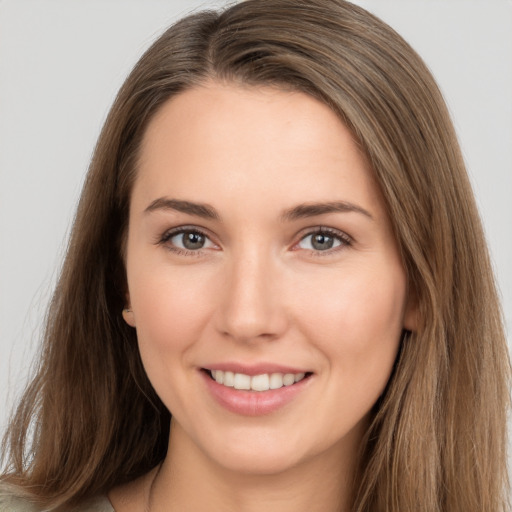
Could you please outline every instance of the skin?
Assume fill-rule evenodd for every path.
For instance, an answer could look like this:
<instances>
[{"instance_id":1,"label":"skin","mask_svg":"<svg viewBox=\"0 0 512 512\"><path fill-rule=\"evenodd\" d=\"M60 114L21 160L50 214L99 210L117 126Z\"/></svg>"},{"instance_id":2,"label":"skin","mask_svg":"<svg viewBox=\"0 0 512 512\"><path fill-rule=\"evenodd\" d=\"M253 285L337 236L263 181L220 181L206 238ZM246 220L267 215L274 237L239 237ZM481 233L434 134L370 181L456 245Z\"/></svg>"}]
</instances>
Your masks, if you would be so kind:
<instances>
[{"instance_id":1,"label":"skin","mask_svg":"<svg viewBox=\"0 0 512 512\"><path fill-rule=\"evenodd\" d=\"M304 94L273 89L210 83L187 91L168 101L153 118L145 135L131 201L126 257L128 289L126 321L136 328L142 360L154 388L173 415L169 453L158 474L113 490L109 496L117 511L143 510L151 493L151 510L294 511L338 511L347 508L358 449L369 419L369 411L383 391L391 373L403 328L415 330L415 311L407 297L407 281L389 219L369 165L347 128L327 106ZM304 369L313 374L291 402L267 415L247 416L228 411L211 397L200 369L224 361L277 363ZM161 198L200 203L215 211L215 219L164 207ZM305 216L283 215L301 204L344 202L351 206L346 211L312 212ZM183 235L168 231L185 226L206 235L201 249L183 250ZM319 228L329 229L325 245L312 245Z\"/></svg>"}]
</instances>

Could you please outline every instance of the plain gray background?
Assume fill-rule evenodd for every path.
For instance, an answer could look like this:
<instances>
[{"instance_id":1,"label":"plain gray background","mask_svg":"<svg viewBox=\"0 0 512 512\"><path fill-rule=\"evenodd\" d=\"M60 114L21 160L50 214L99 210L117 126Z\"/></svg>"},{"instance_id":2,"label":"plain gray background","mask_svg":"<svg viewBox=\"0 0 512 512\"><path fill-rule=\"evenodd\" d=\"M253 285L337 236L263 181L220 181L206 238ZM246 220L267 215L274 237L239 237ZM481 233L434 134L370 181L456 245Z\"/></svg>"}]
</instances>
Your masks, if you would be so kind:
<instances>
[{"instance_id":1,"label":"plain gray background","mask_svg":"<svg viewBox=\"0 0 512 512\"><path fill-rule=\"evenodd\" d=\"M66 239L81 186L97 136L116 91L141 53L173 20L201 6L220 6L226 2L171 0L0 0L0 432L4 429L8 412L25 381L38 346L40 329L65 247ZM454 119L484 222L501 291L509 334L512 324L512 3L508 0L363 0L355 2L377 14L401 33L424 58L441 85Z\"/></svg>"}]
</instances>

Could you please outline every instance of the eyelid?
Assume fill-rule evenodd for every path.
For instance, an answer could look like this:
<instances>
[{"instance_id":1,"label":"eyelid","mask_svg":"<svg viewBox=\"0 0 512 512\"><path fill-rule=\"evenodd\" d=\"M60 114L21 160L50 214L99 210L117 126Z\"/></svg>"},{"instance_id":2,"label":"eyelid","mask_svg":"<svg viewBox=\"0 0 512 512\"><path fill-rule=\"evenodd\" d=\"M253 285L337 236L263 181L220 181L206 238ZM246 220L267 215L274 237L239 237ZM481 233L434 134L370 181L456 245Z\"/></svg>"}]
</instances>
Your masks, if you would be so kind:
<instances>
[{"instance_id":1,"label":"eyelid","mask_svg":"<svg viewBox=\"0 0 512 512\"><path fill-rule=\"evenodd\" d=\"M168 243L174 236L188 232L195 232L200 234L209 240L213 244L218 247L219 243L215 242L209 231L203 228L193 225L181 225L165 230L162 234L157 236L155 243L157 245L162 245L167 247L167 249L178 254L189 254L198 255L203 254L204 251L212 248L203 248L196 250L189 250L174 246L168 245Z\"/></svg>"},{"instance_id":2,"label":"eyelid","mask_svg":"<svg viewBox=\"0 0 512 512\"><path fill-rule=\"evenodd\" d=\"M315 254L315 256L325 256L329 255L353 245L354 239L344 231L338 229L320 225L318 226L307 228L297 235L298 241L293 244L292 250L304 250L308 251L308 249L302 249L298 247L298 244L308 237L319 233L328 235L337 239L342 243L339 246L329 249L323 251L319 250L309 250L310 253Z\"/></svg>"},{"instance_id":3,"label":"eyelid","mask_svg":"<svg viewBox=\"0 0 512 512\"><path fill-rule=\"evenodd\" d=\"M335 228L320 225L318 226L310 227L303 230L297 235L296 240L293 244L291 250L297 250L308 251L308 249L299 248L297 245L307 237L318 233L325 234L337 239L341 242L339 246L329 249L323 251L319 250L309 250L309 252L318 256L329 255L352 245L355 240L345 232ZM207 229L194 225L182 225L168 229L158 236L154 244L166 246L171 251L180 254L186 254L201 255L206 250L210 250L211 248L192 250L183 249L179 247L167 245L171 238L182 233L191 232L196 232L207 238L213 244L219 248L219 245Z\"/></svg>"}]
</instances>

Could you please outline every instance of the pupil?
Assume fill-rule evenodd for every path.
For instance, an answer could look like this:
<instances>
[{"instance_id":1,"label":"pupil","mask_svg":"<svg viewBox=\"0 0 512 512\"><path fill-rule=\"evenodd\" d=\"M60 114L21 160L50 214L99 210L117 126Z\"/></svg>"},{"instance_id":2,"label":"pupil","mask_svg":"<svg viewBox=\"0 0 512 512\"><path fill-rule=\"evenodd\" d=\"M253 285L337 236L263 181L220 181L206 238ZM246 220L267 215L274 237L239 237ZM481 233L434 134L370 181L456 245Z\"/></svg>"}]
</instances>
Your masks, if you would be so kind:
<instances>
[{"instance_id":1,"label":"pupil","mask_svg":"<svg viewBox=\"0 0 512 512\"><path fill-rule=\"evenodd\" d=\"M204 236L199 233L193 232L186 232L183 236L183 244L185 248L192 250L199 249L204 246Z\"/></svg>"},{"instance_id":2,"label":"pupil","mask_svg":"<svg viewBox=\"0 0 512 512\"><path fill-rule=\"evenodd\" d=\"M322 234L317 234L313 236L312 241L312 245L315 249L320 250L326 250L332 248L333 244L334 241L332 237Z\"/></svg>"}]
</instances>

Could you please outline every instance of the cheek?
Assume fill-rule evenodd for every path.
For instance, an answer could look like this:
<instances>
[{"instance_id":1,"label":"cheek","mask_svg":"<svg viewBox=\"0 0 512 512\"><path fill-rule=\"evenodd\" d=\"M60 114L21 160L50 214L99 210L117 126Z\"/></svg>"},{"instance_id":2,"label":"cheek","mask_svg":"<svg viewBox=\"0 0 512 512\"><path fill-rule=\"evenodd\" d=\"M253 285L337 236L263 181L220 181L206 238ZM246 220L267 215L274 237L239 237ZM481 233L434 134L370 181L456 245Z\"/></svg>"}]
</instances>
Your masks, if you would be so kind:
<instances>
[{"instance_id":1,"label":"cheek","mask_svg":"<svg viewBox=\"0 0 512 512\"><path fill-rule=\"evenodd\" d=\"M157 269L146 267L136 270L130 275L129 284L131 304L135 314L135 320L140 349L143 356L157 353L155 357L169 353L182 352L198 337L211 315L211 311L214 301L211 296L212 285L211 280L197 272L188 272L180 269L176 270L164 265Z\"/></svg>"},{"instance_id":2,"label":"cheek","mask_svg":"<svg viewBox=\"0 0 512 512\"><path fill-rule=\"evenodd\" d=\"M134 268L129 275L129 285L131 305L134 312L139 349L144 368L153 387L166 406L173 414L187 409L187 376L194 368L190 361L194 345L211 316L211 308L214 303L211 296L212 283L203 277L181 269L177 271L165 265L160 266L147 266Z\"/></svg>"},{"instance_id":3,"label":"cheek","mask_svg":"<svg viewBox=\"0 0 512 512\"><path fill-rule=\"evenodd\" d=\"M323 292L309 290L306 296L319 298L303 310L303 327L308 338L314 341L319 351L323 353L330 372L335 378L336 385L357 393L367 391L375 397L367 396L370 402L378 397L383 390L389 378L396 356L401 336L405 293L405 279L402 271L380 275L376 272L359 272L355 269L339 280L323 283Z\"/></svg>"},{"instance_id":4,"label":"cheek","mask_svg":"<svg viewBox=\"0 0 512 512\"><path fill-rule=\"evenodd\" d=\"M400 267L393 271L393 266L385 266L385 272L380 273L378 268L352 267L336 273L330 273L323 276L317 276L300 290L295 289L294 297L302 304L296 304L306 322L313 330L332 333L330 337L351 337L361 334L369 342L374 337L385 338L388 333L399 333L402 327L406 284L403 272ZM311 297L315 298L312 302Z\"/></svg>"}]
</instances>

